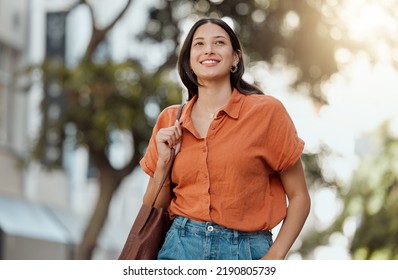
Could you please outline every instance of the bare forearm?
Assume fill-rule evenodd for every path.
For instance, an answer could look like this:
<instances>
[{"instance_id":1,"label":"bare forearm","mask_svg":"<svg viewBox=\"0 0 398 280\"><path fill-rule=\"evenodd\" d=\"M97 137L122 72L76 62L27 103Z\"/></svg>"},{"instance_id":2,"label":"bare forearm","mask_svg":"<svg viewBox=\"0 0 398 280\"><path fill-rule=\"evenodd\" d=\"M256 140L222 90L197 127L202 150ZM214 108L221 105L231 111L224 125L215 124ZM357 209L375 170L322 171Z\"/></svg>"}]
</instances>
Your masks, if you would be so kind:
<instances>
[{"instance_id":1,"label":"bare forearm","mask_svg":"<svg viewBox=\"0 0 398 280\"><path fill-rule=\"evenodd\" d=\"M143 203L147 205L151 205L155 197L159 187L166 172L168 172L167 166L166 164L158 163L158 164L153 177L150 178L148 184L147 189L144 195ZM158 197L155 204L155 207L160 207L164 208L168 206L170 201L171 196L170 183L170 179L167 173L166 176L166 180Z\"/></svg>"},{"instance_id":2,"label":"bare forearm","mask_svg":"<svg viewBox=\"0 0 398 280\"><path fill-rule=\"evenodd\" d=\"M289 202L289 206L287 210L287 215L284 221L276 239L274 243L271 247L269 251L263 259L284 259L298 236L308 216L310 207L310 201L309 196L303 195L292 198Z\"/></svg>"}]
</instances>

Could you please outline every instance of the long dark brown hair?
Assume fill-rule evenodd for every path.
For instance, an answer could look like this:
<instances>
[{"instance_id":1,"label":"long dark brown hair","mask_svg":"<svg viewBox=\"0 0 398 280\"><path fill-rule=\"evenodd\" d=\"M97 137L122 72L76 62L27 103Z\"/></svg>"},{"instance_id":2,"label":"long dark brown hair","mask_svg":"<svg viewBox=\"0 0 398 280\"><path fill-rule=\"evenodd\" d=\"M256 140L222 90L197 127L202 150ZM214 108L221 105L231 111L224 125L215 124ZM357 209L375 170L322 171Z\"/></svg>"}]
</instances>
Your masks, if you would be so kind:
<instances>
[{"instance_id":1,"label":"long dark brown hair","mask_svg":"<svg viewBox=\"0 0 398 280\"><path fill-rule=\"evenodd\" d=\"M229 25L222 20L217 18L203 18L195 23L190 30L182 46L177 62L179 75L183 83L186 87L188 91L188 100L189 100L198 93L199 84L196 75L191 71L190 64L190 54L193 37L196 30L202 25L206 23L211 23L216 24L226 31L230 38L233 50L235 52L239 55L239 62L237 66L238 70L234 73L230 72L230 80L232 88L236 88L240 92L244 94L265 94L260 89L253 85L248 83L242 79L244 72L244 65L241 46L238 38L233 30L229 26Z\"/></svg>"}]
</instances>

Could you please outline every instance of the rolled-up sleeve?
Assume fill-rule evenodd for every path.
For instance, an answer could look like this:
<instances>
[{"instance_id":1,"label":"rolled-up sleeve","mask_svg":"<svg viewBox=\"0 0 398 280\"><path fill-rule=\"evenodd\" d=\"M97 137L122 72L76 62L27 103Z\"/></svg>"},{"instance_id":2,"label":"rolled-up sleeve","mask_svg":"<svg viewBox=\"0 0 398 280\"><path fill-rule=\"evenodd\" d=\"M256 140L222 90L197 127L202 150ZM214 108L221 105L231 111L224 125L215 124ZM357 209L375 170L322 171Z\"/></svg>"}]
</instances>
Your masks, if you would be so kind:
<instances>
[{"instance_id":1,"label":"rolled-up sleeve","mask_svg":"<svg viewBox=\"0 0 398 280\"><path fill-rule=\"evenodd\" d=\"M266 152L266 159L270 167L277 172L281 172L292 166L300 157L304 148L304 142L298 135L293 122L286 109L280 101L276 99L273 99L272 111L270 113L268 127L265 136L265 141L264 141Z\"/></svg>"}]
</instances>

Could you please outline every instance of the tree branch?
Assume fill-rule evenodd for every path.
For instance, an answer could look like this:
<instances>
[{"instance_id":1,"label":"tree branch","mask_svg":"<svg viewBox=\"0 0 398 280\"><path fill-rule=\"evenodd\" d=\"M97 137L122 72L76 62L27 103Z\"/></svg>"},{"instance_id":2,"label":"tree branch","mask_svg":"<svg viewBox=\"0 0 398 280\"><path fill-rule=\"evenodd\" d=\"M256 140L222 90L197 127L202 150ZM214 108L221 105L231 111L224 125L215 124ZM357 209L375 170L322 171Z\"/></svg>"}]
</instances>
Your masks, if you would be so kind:
<instances>
[{"instance_id":1,"label":"tree branch","mask_svg":"<svg viewBox=\"0 0 398 280\"><path fill-rule=\"evenodd\" d=\"M91 37L85 53L82 59L82 62L90 62L92 61L92 57L95 51L98 46L105 38L107 34L118 21L125 13L126 12L133 1L132 0L128 0L125 6L110 24L105 27L101 29L96 26L96 25L93 8L92 7L87 1L88 0L82 0L82 2L86 4L89 8L92 21L92 35Z\"/></svg>"}]
</instances>

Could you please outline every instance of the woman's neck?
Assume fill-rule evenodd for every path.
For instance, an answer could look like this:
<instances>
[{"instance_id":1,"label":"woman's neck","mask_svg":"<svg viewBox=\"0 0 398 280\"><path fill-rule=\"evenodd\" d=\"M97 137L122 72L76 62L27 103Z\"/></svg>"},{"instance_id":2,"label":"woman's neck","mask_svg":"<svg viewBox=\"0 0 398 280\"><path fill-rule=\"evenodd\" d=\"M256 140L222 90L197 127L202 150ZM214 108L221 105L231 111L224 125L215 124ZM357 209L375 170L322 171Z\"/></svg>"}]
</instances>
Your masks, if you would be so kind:
<instances>
[{"instance_id":1,"label":"woman's neck","mask_svg":"<svg viewBox=\"0 0 398 280\"><path fill-rule=\"evenodd\" d=\"M232 88L229 83L228 86L222 85L224 86L215 86L217 85L212 86L206 85L208 86L199 87L198 92L198 98L197 102L199 102L201 106L202 107L207 109L208 110L216 110L223 106L225 106L228 102L231 96L232 92Z\"/></svg>"}]
</instances>

